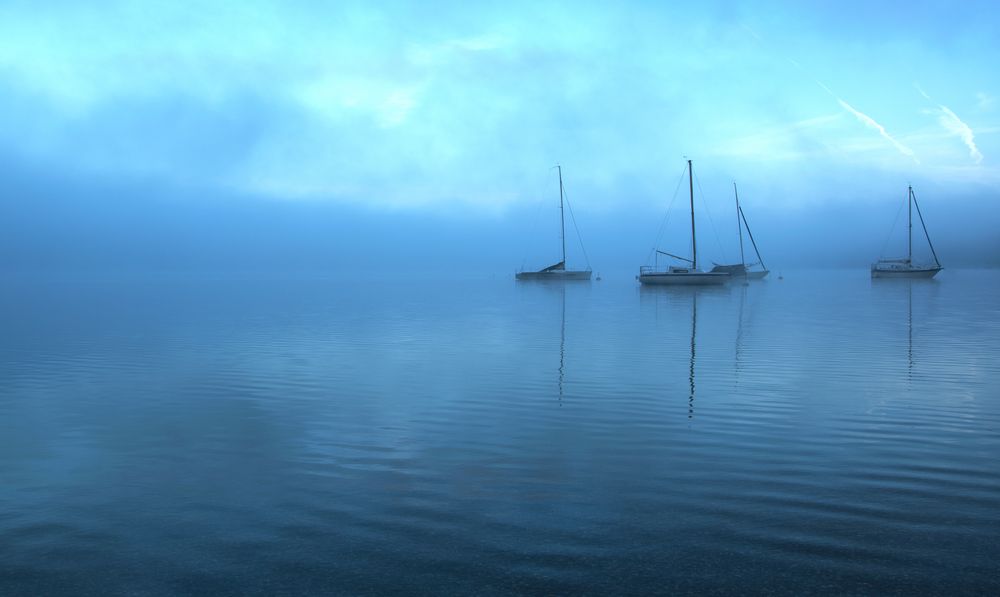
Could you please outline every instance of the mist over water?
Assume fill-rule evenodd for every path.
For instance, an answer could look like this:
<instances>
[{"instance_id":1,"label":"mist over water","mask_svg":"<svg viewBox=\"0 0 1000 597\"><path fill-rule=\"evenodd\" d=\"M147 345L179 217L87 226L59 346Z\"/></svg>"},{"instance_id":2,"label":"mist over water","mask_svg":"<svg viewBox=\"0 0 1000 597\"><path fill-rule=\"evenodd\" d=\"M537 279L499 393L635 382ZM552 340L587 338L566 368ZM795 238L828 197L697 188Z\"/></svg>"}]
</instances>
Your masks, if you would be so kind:
<instances>
[{"instance_id":1,"label":"mist over water","mask_svg":"<svg viewBox=\"0 0 1000 597\"><path fill-rule=\"evenodd\" d=\"M286 201L240 194L157 186L130 179L95 184L72 176L45 178L29 171L0 181L0 271L46 271L301 272L352 276L404 271L451 277L510 275L515 269L547 266L560 258L558 186L544 180L529 202L492 211L460 206L451 209L377 208L323 201ZM788 197L741 185L740 199L765 262L771 269L829 267L867 267L884 250L887 256L905 256L905 185L889 196L832 197L809 207L787 207ZM587 256L594 270L631 277L649 260L654 244L681 255L690 253L690 228L686 193L675 196L674 180L652 195L628 195L628 189L601 198L583 194L575 181L568 182L576 228L567 214L567 249L570 262L583 266ZM994 197L935 195L928 192L918 195L932 240L945 267L1000 267L1000 237L993 232L998 214ZM717 183L697 196L699 253L704 263L740 261L731 182ZM913 242L917 257L929 255L918 222Z\"/></svg>"},{"instance_id":2,"label":"mist over water","mask_svg":"<svg viewBox=\"0 0 1000 597\"><path fill-rule=\"evenodd\" d=\"M234 594L1000 594L1000 425L1000 167L999 36L995 0L914 3L746 1L576 3L304 2L8 2L0 10L0 596ZM759 261L772 273L765 281L707 290L641 287L639 267L694 255L694 211L698 267ZM930 261L930 239L944 269L930 282L871 280L869 267L876 259L909 257ZM514 274L563 261L594 281L567 285L515 284ZM738 233L735 188L760 255ZM910 221L906 201L911 184L924 218Z\"/></svg>"},{"instance_id":3,"label":"mist over water","mask_svg":"<svg viewBox=\"0 0 1000 597\"><path fill-rule=\"evenodd\" d=\"M930 282L872 281L864 269L785 272L785 278L712 290L647 289L626 278L575 285L516 284L510 279L450 281L206 275L26 276L10 278L0 301L0 477L0 590L6 594L365 592L613 592L626 583L637 592L688 591L994 592L1000 513L998 353L1000 276L994 271L948 269Z\"/></svg>"}]
</instances>

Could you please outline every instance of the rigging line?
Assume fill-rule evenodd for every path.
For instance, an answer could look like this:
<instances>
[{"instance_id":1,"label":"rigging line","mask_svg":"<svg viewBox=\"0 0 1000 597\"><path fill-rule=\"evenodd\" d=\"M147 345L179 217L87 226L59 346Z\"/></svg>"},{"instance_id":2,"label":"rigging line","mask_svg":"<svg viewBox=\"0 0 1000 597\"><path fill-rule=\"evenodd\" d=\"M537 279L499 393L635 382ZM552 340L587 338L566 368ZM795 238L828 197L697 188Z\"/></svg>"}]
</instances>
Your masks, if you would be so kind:
<instances>
[{"instance_id":1,"label":"rigging line","mask_svg":"<svg viewBox=\"0 0 1000 597\"><path fill-rule=\"evenodd\" d=\"M583 242L582 235L579 230L571 204L569 201L564 183L563 192L564 200L567 207L568 207L572 222L577 235L578 241L585 258L588 268L592 269L590 261Z\"/></svg>"},{"instance_id":2,"label":"rigging line","mask_svg":"<svg viewBox=\"0 0 1000 597\"><path fill-rule=\"evenodd\" d=\"M672 208L675 203L685 176L687 173L687 166L685 165L680 175L671 201L664 215L657 233L654 244L647 256L646 261L648 263L655 253L662 237L664 231L669 220L669 217L672 211Z\"/></svg>"},{"instance_id":3,"label":"rigging line","mask_svg":"<svg viewBox=\"0 0 1000 597\"><path fill-rule=\"evenodd\" d=\"M901 203L898 209L889 232L883 245L880 251L879 258L881 259L885 257L885 252L889 242L890 242L893 232L901 214L902 208L905 203Z\"/></svg>"},{"instance_id":4,"label":"rigging line","mask_svg":"<svg viewBox=\"0 0 1000 597\"><path fill-rule=\"evenodd\" d=\"M910 189L910 196L912 197L914 205L917 208L918 216L921 222L922 227L925 233L925 236L932 254L935 260L936 265L941 266L937 256L929 237L929 233L928 232L918 204L916 199L915 194L912 193L912 189Z\"/></svg>"},{"instance_id":5,"label":"rigging line","mask_svg":"<svg viewBox=\"0 0 1000 597\"><path fill-rule=\"evenodd\" d=\"M747 231L749 237L756 254L758 260L757 263L759 263L763 269L767 269L760 255L759 250L756 244L753 236L749 226L742 209L741 205L738 210L739 214L742 219L744 226Z\"/></svg>"},{"instance_id":6,"label":"rigging line","mask_svg":"<svg viewBox=\"0 0 1000 597\"><path fill-rule=\"evenodd\" d=\"M714 232L716 240L724 261L728 262L729 261L727 257L717 230L714 224L714 220L712 219L710 211L708 209L707 202L698 177L695 177L699 188L699 193L701 194L703 210L707 215Z\"/></svg>"}]
</instances>

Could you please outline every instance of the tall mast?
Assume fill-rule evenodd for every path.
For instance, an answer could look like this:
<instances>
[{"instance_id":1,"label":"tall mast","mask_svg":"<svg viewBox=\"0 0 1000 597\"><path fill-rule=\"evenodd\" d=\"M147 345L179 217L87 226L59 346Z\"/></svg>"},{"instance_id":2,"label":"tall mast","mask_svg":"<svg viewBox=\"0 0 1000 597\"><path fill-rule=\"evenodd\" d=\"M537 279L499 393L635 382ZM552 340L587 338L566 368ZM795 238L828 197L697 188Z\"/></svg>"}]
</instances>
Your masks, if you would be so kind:
<instances>
[{"instance_id":1,"label":"tall mast","mask_svg":"<svg viewBox=\"0 0 1000 597\"><path fill-rule=\"evenodd\" d=\"M565 239L564 211L563 200L563 182L561 174L561 165L557 165L559 177L560 201L561 231L562 257L562 262L565 269L566 256Z\"/></svg>"},{"instance_id":2,"label":"tall mast","mask_svg":"<svg viewBox=\"0 0 1000 597\"><path fill-rule=\"evenodd\" d=\"M912 264L912 196L913 198L912 186L908 186L908 257L907 262Z\"/></svg>"},{"instance_id":3,"label":"tall mast","mask_svg":"<svg viewBox=\"0 0 1000 597\"><path fill-rule=\"evenodd\" d=\"M688 162L689 170L689 182L690 202L691 216L692 238L692 259L693 269L697 271L697 253L695 233L695 219L693 199L693 177L692 162L689 158Z\"/></svg>"},{"instance_id":4,"label":"tall mast","mask_svg":"<svg viewBox=\"0 0 1000 597\"><path fill-rule=\"evenodd\" d=\"M745 267L744 249L742 239L742 231L741 212L739 203L737 187L734 181L734 192L736 200L736 205L738 228L740 248L741 262Z\"/></svg>"}]
</instances>

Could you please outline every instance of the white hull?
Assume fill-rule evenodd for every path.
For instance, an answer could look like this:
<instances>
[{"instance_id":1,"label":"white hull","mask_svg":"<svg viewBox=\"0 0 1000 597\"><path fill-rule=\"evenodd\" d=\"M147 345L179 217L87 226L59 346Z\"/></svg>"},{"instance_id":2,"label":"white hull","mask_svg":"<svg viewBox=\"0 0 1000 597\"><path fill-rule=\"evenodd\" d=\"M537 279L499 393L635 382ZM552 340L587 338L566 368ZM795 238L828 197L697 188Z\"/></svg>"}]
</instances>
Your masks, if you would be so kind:
<instances>
[{"instance_id":1,"label":"white hull","mask_svg":"<svg viewBox=\"0 0 1000 597\"><path fill-rule=\"evenodd\" d=\"M548 281L567 281L590 280L592 275L592 270L556 270L546 271L525 272L519 272L514 275L517 280Z\"/></svg>"},{"instance_id":2,"label":"white hull","mask_svg":"<svg viewBox=\"0 0 1000 597\"><path fill-rule=\"evenodd\" d=\"M761 270L759 271L748 271L746 275L747 279L763 279L769 274L769 270Z\"/></svg>"},{"instance_id":3,"label":"white hull","mask_svg":"<svg viewBox=\"0 0 1000 597\"><path fill-rule=\"evenodd\" d=\"M682 272L656 272L640 274L639 279L640 283L648 285L661 285L680 286L703 285L719 285L724 284L730 280L731 276L726 273L694 272L680 273Z\"/></svg>"},{"instance_id":4,"label":"white hull","mask_svg":"<svg viewBox=\"0 0 1000 597\"><path fill-rule=\"evenodd\" d=\"M926 279L933 278L942 268L938 267L920 268L898 268L884 269L873 267L871 271L871 278L878 278L913 279Z\"/></svg>"}]
</instances>

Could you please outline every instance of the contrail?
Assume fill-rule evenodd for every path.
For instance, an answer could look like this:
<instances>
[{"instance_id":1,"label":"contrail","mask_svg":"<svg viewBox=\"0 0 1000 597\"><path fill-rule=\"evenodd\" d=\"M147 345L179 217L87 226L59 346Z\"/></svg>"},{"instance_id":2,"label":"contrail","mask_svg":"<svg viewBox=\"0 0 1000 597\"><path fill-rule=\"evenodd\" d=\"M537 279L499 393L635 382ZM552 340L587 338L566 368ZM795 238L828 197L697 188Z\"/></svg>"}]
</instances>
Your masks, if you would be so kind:
<instances>
[{"instance_id":1,"label":"contrail","mask_svg":"<svg viewBox=\"0 0 1000 597\"><path fill-rule=\"evenodd\" d=\"M951 110L942 104L937 104L918 84L914 84L919 93L928 100L936 104L940 112L938 116L939 122L947 131L961 138L964 143L968 147L970 156L977 165L981 163L984 157L975 143L973 130Z\"/></svg>"},{"instance_id":2,"label":"contrail","mask_svg":"<svg viewBox=\"0 0 1000 597\"><path fill-rule=\"evenodd\" d=\"M890 135L883 126L869 116L856 109L834 93L831 89L809 73L805 69L798 61L786 56L786 60L796 68L810 78L817 85L838 102L843 109L850 113L866 126L878 132L882 137L888 141L901 153L911 158L918 164L920 163L916 156L914 151ZM759 44L764 45L763 39L745 23L741 26L756 39Z\"/></svg>"},{"instance_id":3,"label":"contrail","mask_svg":"<svg viewBox=\"0 0 1000 597\"><path fill-rule=\"evenodd\" d=\"M900 142L887 132L885 127L866 114L856 109L834 93L830 88L814 77L811 77L816 84L834 99L836 100L841 107L850 113L866 126L878 132L878 134L888 141L901 153L911 158L918 164L921 162L916 157L914 151ZM805 71L795 60L787 59L794 65L805 73Z\"/></svg>"},{"instance_id":4,"label":"contrail","mask_svg":"<svg viewBox=\"0 0 1000 597\"><path fill-rule=\"evenodd\" d=\"M884 127L869 116L857 110L843 100L838 97L837 100L842 107L851 113L860 121L867 126L877 131L880 135L891 143L903 154L914 159L915 162L919 164L919 160L915 156L913 150L899 142L886 131Z\"/></svg>"},{"instance_id":5,"label":"contrail","mask_svg":"<svg viewBox=\"0 0 1000 597\"><path fill-rule=\"evenodd\" d=\"M970 156L976 164L980 164L984 156L979 150L975 143L972 129L947 107L940 105L942 113L939 120L944 127L960 137L969 149Z\"/></svg>"}]
</instances>

